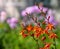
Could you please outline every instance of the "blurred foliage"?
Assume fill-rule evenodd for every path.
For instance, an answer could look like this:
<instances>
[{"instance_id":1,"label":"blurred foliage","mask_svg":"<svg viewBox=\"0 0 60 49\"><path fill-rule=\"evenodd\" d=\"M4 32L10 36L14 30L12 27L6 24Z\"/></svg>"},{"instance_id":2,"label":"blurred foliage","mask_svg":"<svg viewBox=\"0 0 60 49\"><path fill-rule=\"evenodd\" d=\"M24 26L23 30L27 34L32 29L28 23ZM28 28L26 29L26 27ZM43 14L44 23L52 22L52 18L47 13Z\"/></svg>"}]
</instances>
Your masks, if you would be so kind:
<instances>
[{"instance_id":1,"label":"blurred foliage","mask_svg":"<svg viewBox=\"0 0 60 49\"><path fill-rule=\"evenodd\" d=\"M23 38L20 34L20 33L22 29L22 28L19 23L17 26L17 28L13 29L11 29L7 23L3 23L1 24L0 25L0 49L37 49L37 47L38 47L36 42L33 38L29 36L25 38ZM54 30L58 37L56 40L56 48L59 49L60 49L60 30L59 26L55 28L57 29L55 30ZM43 47L44 46L42 41L38 40L40 41L38 42L40 47ZM53 40L48 40L48 38L45 40L48 42L53 42ZM51 45L51 49L52 49L52 46L54 49L54 45ZM47 38L47 35L43 35L46 36ZM41 35L41 37L42 37L42 36Z\"/></svg>"}]
</instances>

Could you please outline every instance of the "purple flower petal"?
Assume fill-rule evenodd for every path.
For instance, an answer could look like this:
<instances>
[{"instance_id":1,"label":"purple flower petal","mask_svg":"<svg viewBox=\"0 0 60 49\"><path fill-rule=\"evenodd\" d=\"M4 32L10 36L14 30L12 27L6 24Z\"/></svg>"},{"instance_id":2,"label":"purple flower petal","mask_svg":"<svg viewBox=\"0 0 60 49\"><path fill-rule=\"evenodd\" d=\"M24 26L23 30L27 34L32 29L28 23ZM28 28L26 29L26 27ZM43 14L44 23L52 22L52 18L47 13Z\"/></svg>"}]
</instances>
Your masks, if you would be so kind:
<instances>
[{"instance_id":1,"label":"purple flower petal","mask_svg":"<svg viewBox=\"0 0 60 49\"><path fill-rule=\"evenodd\" d=\"M23 16L27 16L25 9L24 11L22 11L21 15Z\"/></svg>"},{"instance_id":2,"label":"purple flower petal","mask_svg":"<svg viewBox=\"0 0 60 49\"><path fill-rule=\"evenodd\" d=\"M14 29L16 26L16 24L9 24L10 28Z\"/></svg>"},{"instance_id":3,"label":"purple flower petal","mask_svg":"<svg viewBox=\"0 0 60 49\"><path fill-rule=\"evenodd\" d=\"M48 10L48 8L43 7L43 11L45 14Z\"/></svg>"},{"instance_id":4,"label":"purple flower petal","mask_svg":"<svg viewBox=\"0 0 60 49\"><path fill-rule=\"evenodd\" d=\"M17 23L19 21L15 18L11 18L11 23Z\"/></svg>"},{"instance_id":5,"label":"purple flower petal","mask_svg":"<svg viewBox=\"0 0 60 49\"><path fill-rule=\"evenodd\" d=\"M5 21L7 17L7 13L5 11L1 11L0 16L0 21L3 22Z\"/></svg>"},{"instance_id":6,"label":"purple flower petal","mask_svg":"<svg viewBox=\"0 0 60 49\"><path fill-rule=\"evenodd\" d=\"M18 21L16 18L12 17L13 18L7 19L7 23L9 24L10 28L15 28Z\"/></svg>"},{"instance_id":7,"label":"purple flower petal","mask_svg":"<svg viewBox=\"0 0 60 49\"><path fill-rule=\"evenodd\" d=\"M28 14L32 14L34 11L34 6L30 7L29 7L25 9Z\"/></svg>"}]
</instances>

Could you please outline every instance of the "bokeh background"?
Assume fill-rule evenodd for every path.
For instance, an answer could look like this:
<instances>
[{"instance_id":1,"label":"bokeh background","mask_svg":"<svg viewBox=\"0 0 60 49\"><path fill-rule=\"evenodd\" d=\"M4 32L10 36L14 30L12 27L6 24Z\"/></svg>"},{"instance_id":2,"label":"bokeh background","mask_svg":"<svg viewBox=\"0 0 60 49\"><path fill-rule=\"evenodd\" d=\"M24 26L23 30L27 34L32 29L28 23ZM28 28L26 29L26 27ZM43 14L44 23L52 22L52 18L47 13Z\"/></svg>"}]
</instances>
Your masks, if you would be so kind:
<instances>
[{"instance_id":1,"label":"bokeh background","mask_svg":"<svg viewBox=\"0 0 60 49\"><path fill-rule=\"evenodd\" d=\"M36 5L35 4L35 2L39 2L37 3L43 2L44 7L46 7L52 9L54 14L55 19L57 22L57 23L56 27L54 31L55 31L58 37L58 39L56 39L56 45L57 49L60 49L60 0L0 0L0 49L38 49L36 48L37 46L37 45L35 41L30 37L25 38L25 40L19 33L21 32L19 31L23 29L22 28L20 24L21 24L23 18L21 14L22 11L28 7ZM42 42L39 43L42 45ZM25 18L25 17L24 16L24 18ZM8 20L8 21L7 22L7 20ZM17 24L16 25L16 23L17 23ZM8 26L8 24L9 24L9 25ZM15 29L15 27L16 27L16 28ZM14 28L14 29L13 30L13 28Z\"/></svg>"}]
</instances>

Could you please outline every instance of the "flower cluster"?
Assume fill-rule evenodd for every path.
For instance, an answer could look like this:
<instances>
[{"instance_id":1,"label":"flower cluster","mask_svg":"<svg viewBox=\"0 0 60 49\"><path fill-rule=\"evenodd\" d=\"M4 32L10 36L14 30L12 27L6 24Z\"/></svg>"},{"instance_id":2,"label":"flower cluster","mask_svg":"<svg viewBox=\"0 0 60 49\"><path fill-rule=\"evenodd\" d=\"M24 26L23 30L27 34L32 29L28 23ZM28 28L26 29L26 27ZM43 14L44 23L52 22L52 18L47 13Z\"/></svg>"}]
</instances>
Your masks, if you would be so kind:
<instances>
[{"instance_id":1,"label":"flower cluster","mask_svg":"<svg viewBox=\"0 0 60 49\"><path fill-rule=\"evenodd\" d=\"M24 37L29 36L27 35L36 36L38 38L41 34L45 34L46 33L50 38L54 38L57 37L56 34L55 34L51 31L54 29L54 25L52 23L48 22L49 23L43 22L42 21L42 26L43 24L46 25L45 28L42 28L40 25L40 23L35 21L37 24L38 25L32 26L31 24L26 26L26 27L23 28L22 32L21 32ZM23 32L27 31L29 33L26 34ZM31 34L30 33L31 31L35 32ZM50 17L50 16L49 15L49 17ZM49 18L48 19L49 21ZM50 32L49 33L49 31L50 31Z\"/></svg>"},{"instance_id":2,"label":"flower cluster","mask_svg":"<svg viewBox=\"0 0 60 49\"><path fill-rule=\"evenodd\" d=\"M49 15L50 17L49 22L53 24L53 25L57 25L57 22L54 17L54 11L53 10L43 6L41 2L38 6L36 5L28 7L24 10L21 12L21 14L24 18L28 15L25 13L31 14L29 15L34 14L41 14L38 18L40 21L43 17L44 16L46 16L48 18ZM45 21L47 21L46 18ZM47 15L45 15L45 14L46 14Z\"/></svg>"},{"instance_id":3,"label":"flower cluster","mask_svg":"<svg viewBox=\"0 0 60 49\"><path fill-rule=\"evenodd\" d=\"M52 43L48 43L44 41L46 40L46 36L44 36L45 33L48 36L49 39L54 39L57 38L57 35L54 32L53 29L55 29L55 27L54 24L50 22L54 20L50 20L51 19L51 16L50 15L47 15L47 17L46 17L46 13L43 11L43 9L41 10L41 8L39 8L39 6L36 7L40 10L40 15L44 15L42 17L44 17L44 18L42 22L39 22L37 17L34 17L34 14L33 17L29 17L32 18L32 19L36 23L36 25L32 25L32 24L27 25L25 27L24 24L21 25L23 26L23 30L21 31L21 34L25 39L27 36L30 36L34 38L34 41L36 39L37 42L39 40L43 41L44 44L44 47L41 48L38 48L38 49L50 49L50 46ZM26 12L26 15L28 15L28 17L30 16L31 13L29 14L28 12ZM50 13L52 11L50 10L50 12L48 14L52 14L52 13ZM40 39L40 36L43 35L42 38ZM45 26L43 27L43 25ZM30 11L31 12L31 11ZM46 20L46 21L45 21Z\"/></svg>"}]
</instances>

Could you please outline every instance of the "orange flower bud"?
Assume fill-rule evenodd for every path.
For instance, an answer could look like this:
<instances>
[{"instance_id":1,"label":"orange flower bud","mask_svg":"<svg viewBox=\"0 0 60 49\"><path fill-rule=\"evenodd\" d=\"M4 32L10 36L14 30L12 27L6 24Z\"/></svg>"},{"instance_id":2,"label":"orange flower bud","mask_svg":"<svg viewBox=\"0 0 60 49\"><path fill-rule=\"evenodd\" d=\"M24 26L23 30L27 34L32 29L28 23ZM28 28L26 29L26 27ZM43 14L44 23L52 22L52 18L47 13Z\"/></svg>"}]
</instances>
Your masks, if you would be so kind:
<instances>
[{"instance_id":1,"label":"orange flower bud","mask_svg":"<svg viewBox=\"0 0 60 49\"><path fill-rule=\"evenodd\" d=\"M24 38L28 36L28 34L23 33L26 31L24 30L23 29L21 33Z\"/></svg>"},{"instance_id":2,"label":"orange flower bud","mask_svg":"<svg viewBox=\"0 0 60 49\"><path fill-rule=\"evenodd\" d=\"M24 34L22 35L24 38L28 36L27 34Z\"/></svg>"},{"instance_id":3,"label":"orange flower bud","mask_svg":"<svg viewBox=\"0 0 60 49\"><path fill-rule=\"evenodd\" d=\"M34 34L33 34L30 36L34 36Z\"/></svg>"},{"instance_id":4,"label":"orange flower bud","mask_svg":"<svg viewBox=\"0 0 60 49\"><path fill-rule=\"evenodd\" d=\"M44 35L41 40L44 41L46 38Z\"/></svg>"},{"instance_id":5,"label":"orange flower bud","mask_svg":"<svg viewBox=\"0 0 60 49\"><path fill-rule=\"evenodd\" d=\"M57 35L54 33L50 33L49 38L53 39L51 38L57 38Z\"/></svg>"},{"instance_id":6,"label":"orange flower bud","mask_svg":"<svg viewBox=\"0 0 60 49\"><path fill-rule=\"evenodd\" d=\"M45 48L41 48L39 49L43 49Z\"/></svg>"},{"instance_id":7,"label":"orange flower bud","mask_svg":"<svg viewBox=\"0 0 60 49\"><path fill-rule=\"evenodd\" d=\"M44 48L49 49L51 44L52 43L47 43L44 47Z\"/></svg>"},{"instance_id":8,"label":"orange flower bud","mask_svg":"<svg viewBox=\"0 0 60 49\"><path fill-rule=\"evenodd\" d=\"M35 33L34 36L36 36L37 39L40 35L40 33L39 32Z\"/></svg>"}]
</instances>

